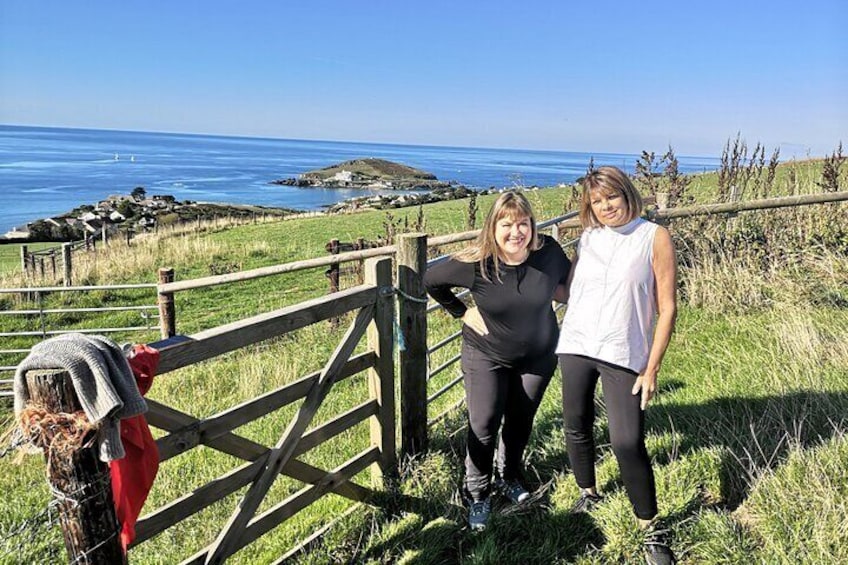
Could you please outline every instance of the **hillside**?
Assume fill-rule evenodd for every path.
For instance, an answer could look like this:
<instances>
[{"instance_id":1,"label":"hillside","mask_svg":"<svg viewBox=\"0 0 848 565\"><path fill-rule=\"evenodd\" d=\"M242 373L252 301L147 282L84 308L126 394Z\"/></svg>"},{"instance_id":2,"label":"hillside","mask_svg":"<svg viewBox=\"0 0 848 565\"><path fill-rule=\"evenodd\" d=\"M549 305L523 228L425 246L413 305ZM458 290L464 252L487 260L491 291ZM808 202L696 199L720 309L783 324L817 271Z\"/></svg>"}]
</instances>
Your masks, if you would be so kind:
<instances>
[{"instance_id":1,"label":"hillside","mask_svg":"<svg viewBox=\"0 0 848 565\"><path fill-rule=\"evenodd\" d=\"M848 481L848 304L848 203L722 216L673 220L670 225L680 257L680 311L677 327L660 376L660 395L646 413L649 452L655 464L661 514L674 530L674 547L683 563L783 563L848 563L848 548L842 543L848 511L844 503ZM606 499L589 515L569 512L577 493L562 438L560 378L555 376L540 407L526 457L526 478L539 499L517 510L498 503L490 531L474 535L464 527L465 515L455 495L461 476L465 414L461 408L432 427L429 453L403 464L396 489L347 515L351 503L337 496L323 498L230 559L232 563L276 562L286 551L335 517L343 517L297 561L306 564L343 563L574 563L640 563L640 542L616 462L606 437L606 418L598 419L598 480ZM157 267L174 266L179 281L226 270L243 270L325 255L324 246L332 237L347 243L415 223L418 209L307 218L234 228L167 233L134 241L131 250L120 243L94 260L85 277L89 283L154 281ZM157 379L150 396L200 418L216 414L323 367L344 330L322 324ZM323 268L178 294L178 331L186 335L319 296L328 290ZM132 563L178 562L213 540L237 503L233 497L130 551ZM21 467L0 460L0 488L9 494L0 501L0 529L6 532L42 510L49 499L41 456L30 456ZM210 450L193 450L163 463L146 510L161 506L233 468L233 458ZM14 535L0 544L0 561L60 562L63 542L53 529L18 546ZM420 229L434 235L466 229L467 200L424 205ZM368 425L361 425L326 447L308 452L308 463L328 469L337 467L369 441ZM781 167L770 192L756 197L819 192L820 164ZM354 408L369 394L366 378L341 381L328 400L321 421ZM275 443L298 407L293 406L237 432L266 445ZM541 219L570 210L570 189L547 189L527 193ZM428 317L429 345L458 330L457 322L436 311ZM716 174L700 175L689 188L700 203L716 201ZM272 503L286 499L304 485L283 477L275 483ZM436 416L462 397L461 385L437 400L429 413ZM447 345L429 359L436 368L459 351ZM432 395L457 373L450 369L427 383ZM97 298L102 302L121 303L125 296L109 293ZM478 198L480 209L486 212L496 194ZM18 286L21 281L7 274L0 286ZM341 287L359 284L351 274ZM369 485L367 471L356 480ZM9 301L4 310L22 309Z\"/></svg>"}]
</instances>

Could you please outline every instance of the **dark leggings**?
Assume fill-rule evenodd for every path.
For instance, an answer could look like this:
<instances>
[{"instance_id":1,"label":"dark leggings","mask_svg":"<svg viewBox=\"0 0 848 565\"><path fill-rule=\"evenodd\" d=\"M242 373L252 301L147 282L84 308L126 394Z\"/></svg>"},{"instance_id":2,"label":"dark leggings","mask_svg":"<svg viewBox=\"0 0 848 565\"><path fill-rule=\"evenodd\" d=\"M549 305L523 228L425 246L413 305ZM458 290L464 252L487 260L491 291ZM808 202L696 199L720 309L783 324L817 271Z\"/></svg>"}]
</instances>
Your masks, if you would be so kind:
<instances>
[{"instance_id":1,"label":"dark leggings","mask_svg":"<svg viewBox=\"0 0 848 565\"><path fill-rule=\"evenodd\" d=\"M596 487L594 459L595 453L593 426L595 416L594 403L594 393L599 376L601 380L609 427L609 433L613 451L618 462L626 491L637 517L644 520L652 519L657 513L655 482L650 460L645 445L644 413L640 407L640 395L632 395L632 388L638 375L634 371L584 356L561 354L559 360L562 375L563 397L563 412L567 449L573 472L578 485L582 488Z\"/></svg>"},{"instance_id":2,"label":"dark leggings","mask_svg":"<svg viewBox=\"0 0 848 565\"><path fill-rule=\"evenodd\" d=\"M498 471L501 478L508 480L521 478L521 467L522 457L530 436L534 417L556 365L556 357L552 354L540 359L527 360L515 367L504 366L473 347L463 344L461 362L463 372L469 422L467 444L465 488L475 500L480 500L490 492L496 438L503 419L498 451Z\"/></svg>"}]
</instances>

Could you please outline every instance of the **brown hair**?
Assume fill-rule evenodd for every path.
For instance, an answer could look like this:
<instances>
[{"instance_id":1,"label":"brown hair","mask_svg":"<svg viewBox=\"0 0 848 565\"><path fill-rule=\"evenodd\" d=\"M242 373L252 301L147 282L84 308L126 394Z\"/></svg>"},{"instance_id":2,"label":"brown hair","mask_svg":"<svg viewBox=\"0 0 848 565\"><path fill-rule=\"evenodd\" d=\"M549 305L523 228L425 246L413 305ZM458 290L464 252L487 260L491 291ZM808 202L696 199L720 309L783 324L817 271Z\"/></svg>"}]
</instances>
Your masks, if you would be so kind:
<instances>
[{"instance_id":1,"label":"brown hair","mask_svg":"<svg viewBox=\"0 0 848 565\"><path fill-rule=\"evenodd\" d=\"M643 206L642 198L628 176L619 168L612 166L602 166L590 172L583 178L582 183L583 190L581 198L579 217L583 228L602 226L592 210L591 203L591 193L596 190L600 190L606 193L621 195L626 201L628 213L628 222L641 215Z\"/></svg>"},{"instance_id":2,"label":"brown hair","mask_svg":"<svg viewBox=\"0 0 848 565\"><path fill-rule=\"evenodd\" d=\"M486 263L488 259L492 259L496 279L500 282L500 266L501 260L498 253L498 246L495 237L497 222L506 217L513 219L528 217L531 223L531 237L527 249L533 251L542 247L542 240L538 234L535 217L530 203L523 194L513 191L508 191L501 194L489 210L481 230L475 241L467 247L452 256L458 260L465 262L479 262L483 279L490 280Z\"/></svg>"}]
</instances>

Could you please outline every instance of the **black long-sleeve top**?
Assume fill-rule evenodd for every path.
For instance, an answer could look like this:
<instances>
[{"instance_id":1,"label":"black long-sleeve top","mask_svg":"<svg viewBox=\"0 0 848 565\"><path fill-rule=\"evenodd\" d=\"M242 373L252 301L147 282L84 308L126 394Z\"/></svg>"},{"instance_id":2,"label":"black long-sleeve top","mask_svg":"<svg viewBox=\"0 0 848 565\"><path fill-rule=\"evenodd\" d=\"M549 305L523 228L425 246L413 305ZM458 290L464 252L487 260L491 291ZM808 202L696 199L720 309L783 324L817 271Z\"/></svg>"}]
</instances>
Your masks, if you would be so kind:
<instances>
[{"instance_id":1,"label":"black long-sleeve top","mask_svg":"<svg viewBox=\"0 0 848 565\"><path fill-rule=\"evenodd\" d=\"M489 331L489 335L481 336L467 326L463 325L462 334L464 341L496 361L510 365L523 359L553 354L558 336L558 325L551 303L556 285L566 282L571 264L559 244L550 236L543 236L542 248L531 252L526 260L518 265L500 265L501 281L495 278L491 258L487 264L490 275L488 281L482 277L479 262L469 263L450 258L429 268L424 275L424 284L429 294L456 318L462 317L467 308L451 289L457 287L469 289Z\"/></svg>"}]
</instances>

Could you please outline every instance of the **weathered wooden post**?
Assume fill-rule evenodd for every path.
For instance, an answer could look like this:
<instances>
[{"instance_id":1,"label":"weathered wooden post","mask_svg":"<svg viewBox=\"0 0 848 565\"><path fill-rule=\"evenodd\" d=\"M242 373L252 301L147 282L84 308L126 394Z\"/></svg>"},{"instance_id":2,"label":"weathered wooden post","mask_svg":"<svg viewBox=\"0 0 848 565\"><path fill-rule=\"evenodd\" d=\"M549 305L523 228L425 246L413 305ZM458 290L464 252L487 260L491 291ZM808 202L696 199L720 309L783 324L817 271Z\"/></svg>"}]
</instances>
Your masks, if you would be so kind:
<instances>
[{"instance_id":1,"label":"weathered wooden post","mask_svg":"<svg viewBox=\"0 0 848 565\"><path fill-rule=\"evenodd\" d=\"M365 275L364 271L365 267L365 259L360 259L357 264L357 276L358 284L364 284L365 279ZM354 247L355 250L364 250L366 247L366 243L364 237L358 237Z\"/></svg>"},{"instance_id":2,"label":"weathered wooden post","mask_svg":"<svg viewBox=\"0 0 848 565\"><path fill-rule=\"evenodd\" d=\"M45 262L43 256L41 256L38 261L39 265L39 273L42 280L45 276Z\"/></svg>"},{"instance_id":3,"label":"weathered wooden post","mask_svg":"<svg viewBox=\"0 0 848 565\"><path fill-rule=\"evenodd\" d=\"M166 339L176 335L176 317L174 296L174 292L158 292L158 301L160 321L160 331L162 339ZM174 268L160 268L158 271L158 280L160 285L169 283L174 281Z\"/></svg>"},{"instance_id":4,"label":"weathered wooden post","mask_svg":"<svg viewBox=\"0 0 848 565\"><path fill-rule=\"evenodd\" d=\"M63 243L62 247L63 263L63 285L67 287L72 285L72 243Z\"/></svg>"},{"instance_id":5,"label":"weathered wooden post","mask_svg":"<svg viewBox=\"0 0 848 565\"><path fill-rule=\"evenodd\" d=\"M554 223L551 227L551 236L555 241L559 241L560 239L560 231L559 224Z\"/></svg>"},{"instance_id":6,"label":"weathered wooden post","mask_svg":"<svg viewBox=\"0 0 848 565\"><path fill-rule=\"evenodd\" d=\"M70 563L84 563L88 565L107 565L127 563L119 538L120 525L116 517L112 493L110 472L107 464L98 459L98 443L82 440L78 449L45 448L45 457L48 467L48 479L52 491L57 493L60 522ZM69 373L63 369L27 371L25 378L30 398L30 405L42 408L51 416L70 418L82 417L82 409L76 396ZM54 432L44 429L45 436ZM91 429L87 435L97 433Z\"/></svg>"},{"instance_id":7,"label":"weathered wooden post","mask_svg":"<svg viewBox=\"0 0 848 565\"><path fill-rule=\"evenodd\" d=\"M56 251L54 247L50 252L50 256L52 272L52 276L54 281L57 275L57 270Z\"/></svg>"},{"instance_id":8,"label":"weathered wooden post","mask_svg":"<svg viewBox=\"0 0 848 565\"><path fill-rule=\"evenodd\" d=\"M340 275L340 263L332 263L325 273L329 281L329 293L334 293L339 291ZM325 248L332 254L336 255L340 253L340 243L338 239L332 239Z\"/></svg>"},{"instance_id":9,"label":"weathered wooden post","mask_svg":"<svg viewBox=\"0 0 848 565\"><path fill-rule=\"evenodd\" d=\"M127 228L126 233L126 244L128 247L131 246L131 232L130 228Z\"/></svg>"},{"instance_id":10,"label":"weathered wooden post","mask_svg":"<svg viewBox=\"0 0 848 565\"><path fill-rule=\"evenodd\" d=\"M377 414L370 419L370 433L371 443L380 449L381 456L379 461L372 466L372 482L376 487L383 486L383 477L396 467L395 421L393 336L394 320L394 304L392 280L392 262L390 257L367 259L365 267L365 279L367 284L374 285L379 289L373 319L367 330L368 349L375 352L377 359L374 366L369 371L369 386L370 396L378 402Z\"/></svg>"},{"instance_id":11,"label":"weathered wooden post","mask_svg":"<svg viewBox=\"0 0 848 565\"><path fill-rule=\"evenodd\" d=\"M20 251L21 261L21 267L24 274L28 274L28 266L27 262L28 246L26 245L21 245Z\"/></svg>"},{"instance_id":12,"label":"weathered wooden post","mask_svg":"<svg viewBox=\"0 0 848 565\"><path fill-rule=\"evenodd\" d=\"M422 278L426 269L427 243L427 234L411 233L397 236L397 272L399 323L398 343L401 396L401 454L414 455L426 449L427 445L427 349L426 298Z\"/></svg>"},{"instance_id":13,"label":"weathered wooden post","mask_svg":"<svg viewBox=\"0 0 848 565\"><path fill-rule=\"evenodd\" d=\"M108 232L106 224L104 223L101 228L101 233L102 241L104 245L104 250L108 242Z\"/></svg>"}]
</instances>

